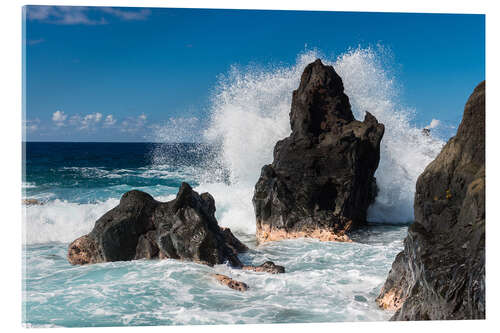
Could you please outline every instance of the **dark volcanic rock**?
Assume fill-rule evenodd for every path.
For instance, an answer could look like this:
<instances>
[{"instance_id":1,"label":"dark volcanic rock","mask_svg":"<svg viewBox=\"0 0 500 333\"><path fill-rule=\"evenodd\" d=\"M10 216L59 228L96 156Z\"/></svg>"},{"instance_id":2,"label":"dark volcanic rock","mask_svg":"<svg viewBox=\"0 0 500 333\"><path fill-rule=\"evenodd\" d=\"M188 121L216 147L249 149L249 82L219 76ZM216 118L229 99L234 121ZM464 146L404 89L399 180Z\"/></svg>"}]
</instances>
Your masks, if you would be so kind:
<instances>
[{"instance_id":1,"label":"dark volcanic rock","mask_svg":"<svg viewBox=\"0 0 500 333\"><path fill-rule=\"evenodd\" d=\"M475 89L466 104L463 117L456 136L451 138L434 161L428 165L417 181L414 207L415 211L415 221L409 228L404 249L396 258L385 284L377 301L379 305L385 308L398 309L392 319L397 320L485 319L485 82L481 82Z\"/></svg>"},{"instance_id":2,"label":"dark volcanic rock","mask_svg":"<svg viewBox=\"0 0 500 333\"><path fill-rule=\"evenodd\" d=\"M215 203L213 198L209 193L197 194L187 183L183 183L180 188L176 199L166 203L159 202L146 193L135 190L126 193L122 196L119 205L102 216L96 223L93 230L87 235L82 236L69 245L68 259L71 264L83 264L148 258L171 258L185 260L190 260L210 265L221 264L227 261L234 267L243 267L236 254L248 248L234 236L229 229L220 228L215 217Z\"/></svg>"},{"instance_id":3,"label":"dark volcanic rock","mask_svg":"<svg viewBox=\"0 0 500 333\"><path fill-rule=\"evenodd\" d=\"M285 273L285 269L284 267L279 265L275 265L272 261L266 261L266 262L258 266L243 266L242 269L245 270L253 271L258 272L265 272L273 274Z\"/></svg>"},{"instance_id":4,"label":"dark volcanic rock","mask_svg":"<svg viewBox=\"0 0 500 333\"><path fill-rule=\"evenodd\" d=\"M363 123L354 119L347 95L345 95L342 80L331 66L324 66L319 59L306 67L302 75L299 88L293 92L292 105L290 115L292 132L290 136L278 142L274 149L274 160L272 164L264 166L255 188L253 200L257 221L257 237L260 242L264 241L298 237L313 237L325 240L348 240L344 232L365 222L367 208L373 201L377 193L374 173L378 166L380 153L380 144L384 131L384 126L378 123L375 117L367 112Z\"/></svg>"}]
</instances>

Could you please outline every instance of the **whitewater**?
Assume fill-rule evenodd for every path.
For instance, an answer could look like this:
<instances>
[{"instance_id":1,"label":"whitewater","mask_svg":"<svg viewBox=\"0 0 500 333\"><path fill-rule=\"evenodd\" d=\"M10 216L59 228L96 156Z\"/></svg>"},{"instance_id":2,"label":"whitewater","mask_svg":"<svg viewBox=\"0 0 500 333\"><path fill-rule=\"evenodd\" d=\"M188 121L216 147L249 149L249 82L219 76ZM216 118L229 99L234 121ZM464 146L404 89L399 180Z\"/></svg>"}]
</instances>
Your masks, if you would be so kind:
<instances>
[{"instance_id":1,"label":"whitewater","mask_svg":"<svg viewBox=\"0 0 500 333\"><path fill-rule=\"evenodd\" d=\"M43 205L23 206L23 322L28 326L98 326L351 321L366 320L387 320L392 313L378 309L374 301L396 255L401 249L407 226L413 219L413 199L417 177L439 152L445 142L432 131L428 137L414 124L415 110L400 103L398 84L382 49L355 48L329 60L316 50L299 54L295 65L235 66L220 77L211 97L208 123L203 133L204 144L26 144L26 173L23 180L23 197L38 199ZM352 233L353 243L324 243L313 240L290 240L257 246L255 242L255 219L252 203L253 189L263 165L271 163L274 143L290 134L289 116L292 91L298 87L303 68L317 58L334 67L342 79L356 119L362 119L368 110L387 128L382 142L380 164L376 174L379 193L374 204L369 208L368 219L373 226ZM76 267L69 265L65 257L69 242L90 231L98 218L118 204L121 195L130 189L140 189L163 201L173 199L182 180L188 182L199 192L210 192L215 199L219 225L228 227L253 250L241 257L245 263L258 264L268 259L286 267L287 274L273 275L235 270L223 264L214 268L172 260L119 262ZM210 276L212 269L249 284L250 291L239 293L217 284ZM167 141L174 131L177 139L184 129L180 123L176 130L162 131L158 141Z\"/></svg>"}]
</instances>

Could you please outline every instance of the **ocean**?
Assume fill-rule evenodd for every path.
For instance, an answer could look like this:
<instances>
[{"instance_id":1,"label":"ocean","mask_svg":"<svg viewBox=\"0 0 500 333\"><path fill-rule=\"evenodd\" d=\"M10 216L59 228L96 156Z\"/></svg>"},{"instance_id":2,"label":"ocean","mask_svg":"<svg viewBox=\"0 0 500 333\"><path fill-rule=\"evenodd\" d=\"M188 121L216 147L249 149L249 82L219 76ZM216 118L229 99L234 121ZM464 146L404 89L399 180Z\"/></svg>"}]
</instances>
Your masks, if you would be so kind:
<instances>
[{"instance_id":1,"label":"ocean","mask_svg":"<svg viewBox=\"0 0 500 333\"><path fill-rule=\"evenodd\" d=\"M379 192L375 202L368 210L368 226L352 233L353 243L321 242L309 239L286 240L257 246L255 239L255 219L251 198L262 166L271 162L274 143L290 134L289 116L291 93L298 85L303 68L320 55L315 52L300 54L294 66L265 68L235 67L220 80L213 94L201 143L169 143L182 136L183 126L160 132L156 143L57 143L27 142L24 146L23 198L36 199L41 205L23 206L23 323L30 327L212 324L365 321L388 320L393 313L377 308L375 300L397 253L402 250L408 224L413 220L413 199L417 177L439 152L445 141L433 133L427 137L412 121L413 110L402 106L398 99L395 81L375 51L368 49L353 49L333 59L322 57L324 63L332 65L342 78L355 117L362 120L365 111L370 111L387 128L381 144L381 160L376 175ZM275 275L236 270L224 265L212 267L173 260L142 260L71 267L66 258L68 243L89 232L98 218L118 204L121 195L132 188L146 191L162 202L173 199L182 181L190 183L198 193L210 192L215 199L217 220L221 226L229 227L252 250L239 258L246 264L260 264L268 259L286 267L286 273ZM214 272L225 274L248 284L249 291L241 293L218 284L210 275Z\"/></svg>"}]
</instances>

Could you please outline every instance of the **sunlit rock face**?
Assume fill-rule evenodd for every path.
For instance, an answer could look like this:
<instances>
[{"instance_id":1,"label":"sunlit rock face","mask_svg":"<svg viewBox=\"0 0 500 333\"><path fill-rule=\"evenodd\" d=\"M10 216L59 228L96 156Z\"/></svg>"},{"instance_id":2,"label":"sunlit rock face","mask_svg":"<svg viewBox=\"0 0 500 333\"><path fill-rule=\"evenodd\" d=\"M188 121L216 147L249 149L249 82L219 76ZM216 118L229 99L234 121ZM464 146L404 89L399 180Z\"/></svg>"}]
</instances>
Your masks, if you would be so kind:
<instances>
[{"instance_id":1,"label":"sunlit rock face","mask_svg":"<svg viewBox=\"0 0 500 333\"><path fill-rule=\"evenodd\" d=\"M431 162L417 180L414 207L416 221L410 226L403 251L397 256L377 302L383 308L398 309L392 320L485 319L485 82L481 82L475 89L466 103L462 121L455 137L451 138L433 162Z\"/></svg>"}]
</instances>

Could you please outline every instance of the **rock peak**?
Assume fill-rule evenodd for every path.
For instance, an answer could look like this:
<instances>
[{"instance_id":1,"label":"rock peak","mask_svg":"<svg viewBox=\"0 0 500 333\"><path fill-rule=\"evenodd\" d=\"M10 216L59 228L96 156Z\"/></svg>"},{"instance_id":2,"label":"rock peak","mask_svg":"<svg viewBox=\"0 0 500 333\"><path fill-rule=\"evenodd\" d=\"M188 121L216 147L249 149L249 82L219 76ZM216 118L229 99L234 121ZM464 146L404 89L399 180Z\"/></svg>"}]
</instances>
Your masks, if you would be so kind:
<instances>
[{"instance_id":1,"label":"rock peak","mask_svg":"<svg viewBox=\"0 0 500 333\"><path fill-rule=\"evenodd\" d=\"M344 93L344 88L342 80L332 66L323 64L320 59L318 59L306 66L302 75L299 87L293 92L291 114L291 125L292 131L294 136L317 137L322 133L329 132L340 125L353 121L354 119L348 97Z\"/></svg>"},{"instance_id":2,"label":"rock peak","mask_svg":"<svg viewBox=\"0 0 500 333\"><path fill-rule=\"evenodd\" d=\"M260 177L256 185L253 200L257 223L257 238L259 242L307 236L327 240L348 241L345 232L366 222L366 209L374 200L377 190L374 174L378 166L380 155L380 142L384 133L384 127L374 116L367 112L363 122L354 119L348 97L344 92L342 80L332 66L324 65L319 59L304 68L298 89L293 92L290 116L292 135L277 142L274 148L274 159L271 165L263 166Z\"/></svg>"}]
</instances>

